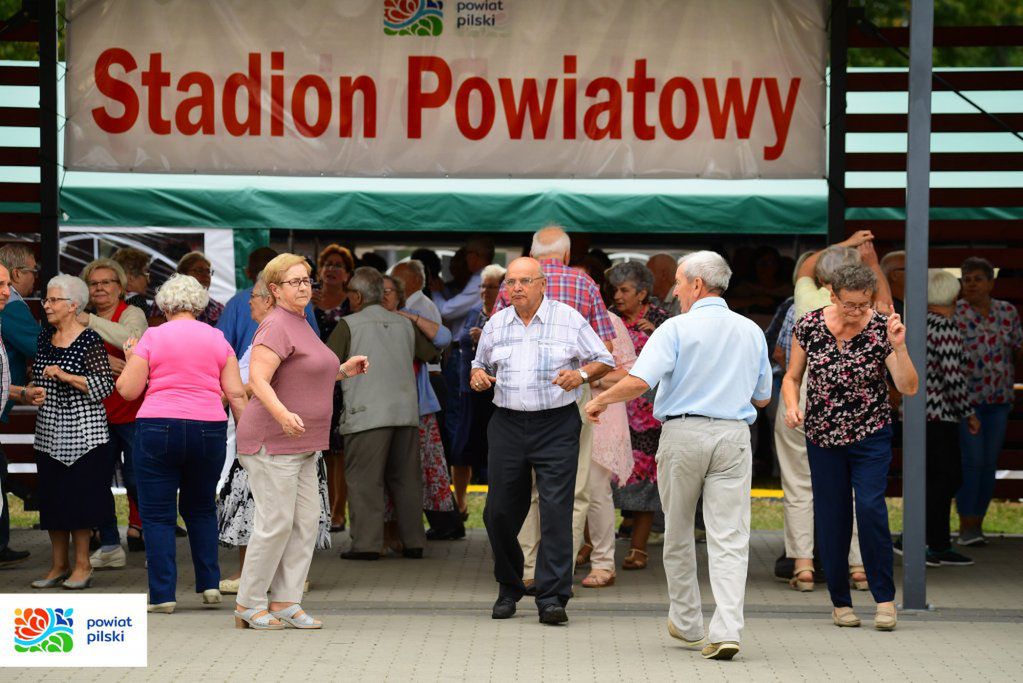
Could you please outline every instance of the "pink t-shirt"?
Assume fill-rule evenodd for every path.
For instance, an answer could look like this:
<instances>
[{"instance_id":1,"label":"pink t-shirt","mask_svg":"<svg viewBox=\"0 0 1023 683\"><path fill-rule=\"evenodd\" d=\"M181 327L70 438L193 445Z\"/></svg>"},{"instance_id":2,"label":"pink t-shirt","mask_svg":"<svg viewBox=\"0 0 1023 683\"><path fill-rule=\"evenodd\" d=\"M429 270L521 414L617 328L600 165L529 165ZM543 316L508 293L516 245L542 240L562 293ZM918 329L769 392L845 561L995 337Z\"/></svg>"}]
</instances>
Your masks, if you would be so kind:
<instances>
[{"instance_id":1,"label":"pink t-shirt","mask_svg":"<svg viewBox=\"0 0 1023 683\"><path fill-rule=\"evenodd\" d=\"M260 324L253 338L253 348L261 345L271 350L282 359L270 382L280 402L290 411L300 416L306 429L303 435L296 437L287 436L258 398L253 397L242 415L237 431L237 450L239 454L256 454L263 446L270 455L303 453L328 449L331 418L333 407L333 390L340 367L340 360L320 339L303 315L296 314L276 306Z\"/></svg>"},{"instance_id":2,"label":"pink t-shirt","mask_svg":"<svg viewBox=\"0 0 1023 683\"><path fill-rule=\"evenodd\" d=\"M234 351L220 330L195 320L174 320L146 330L133 352L149 362L149 382L143 403L137 414L137 418L174 418L204 421L226 421L226 414L221 399L221 374L229 357L234 356Z\"/></svg>"}]
</instances>

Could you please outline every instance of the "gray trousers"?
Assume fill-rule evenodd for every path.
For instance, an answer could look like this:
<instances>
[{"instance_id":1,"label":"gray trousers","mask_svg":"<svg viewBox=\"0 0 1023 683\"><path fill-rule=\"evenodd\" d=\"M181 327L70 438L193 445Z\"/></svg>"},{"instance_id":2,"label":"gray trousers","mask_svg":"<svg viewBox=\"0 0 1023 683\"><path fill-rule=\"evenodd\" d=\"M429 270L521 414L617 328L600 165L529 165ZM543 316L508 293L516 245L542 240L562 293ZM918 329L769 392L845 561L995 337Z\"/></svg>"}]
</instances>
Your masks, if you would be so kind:
<instances>
[{"instance_id":1,"label":"gray trousers","mask_svg":"<svg viewBox=\"0 0 1023 683\"><path fill-rule=\"evenodd\" d=\"M352 550L360 552L378 552L382 551L385 502L385 487L390 493L394 505L399 537L405 548L423 548L427 542L422 521L422 471L419 453L418 427L385 427L344 435L345 473L348 490Z\"/></svg>"}]
</instances>

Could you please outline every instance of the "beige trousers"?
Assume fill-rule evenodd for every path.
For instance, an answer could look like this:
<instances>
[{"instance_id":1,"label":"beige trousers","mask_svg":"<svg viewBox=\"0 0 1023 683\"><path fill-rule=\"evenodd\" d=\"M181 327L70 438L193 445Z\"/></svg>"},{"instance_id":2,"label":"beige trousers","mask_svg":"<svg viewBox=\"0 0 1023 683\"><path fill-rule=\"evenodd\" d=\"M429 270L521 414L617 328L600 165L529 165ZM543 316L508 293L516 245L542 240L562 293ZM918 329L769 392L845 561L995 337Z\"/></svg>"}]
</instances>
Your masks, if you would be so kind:
<instances>
[{"instance_id":1,"label":"beige trousers","mask_svg":"<svg viewBox=\"0 0 1023 683\"><path fill-rule=\"evenodd\" d=\"M802 426L790 430L784 423L784 403L779 405L774 426L775 444L784 496L783 503L785 548L787 558L794 559L808 559L814 556L814 527L813 496L805 433ZM857 529L854 517L852 541L850 545L848 562L850 567L862 567ZM799 407L805 413L806 385L805 379L800 388Z\"/></svg>"},{"instance_id":2,"label":"beige trousers","mask_svg":"<svg viewBox=\"0 0 1023 683\"><path fill-rule=\"evenodd\" d=\"M272 602L301 602L304 584L311 564L319 524L320 508L315 452L270 456L262 449L255 455L242 455L238 458L249 476L249 484L255 505L254 525L246 554L236 601L245 608L267 609L269 591Z\"/></svg>"},{"instance_id":3,"label":"beige trousers","mask_svg":"<svg viewBox=\"0 0 1023 683\"><path fill-rule=\"evenodd\" d=\"M587 519L593 550L591 554L591 568L615 571L615 510L611 485L611 471L591 461L589 481L590 502Z\"/></svg>"},{"instance_id":4,"label":"beige trousers","mask_svg":"<svg viewBox=\"0 0 1023 683\"><path fill-rule=\"evenodd\" d=\"M586 419L584 408L592 394L589 384L583 384L581 390L581 395L577 402L582 422L574 496L573 519L573 562L583 542L587 515L590 506L589 479L593 431L593 425ZM523 580L533 580L540 537L539 506L534 474L534 483L529 511L518 536L518 540L524 555Z\"/></svg>"}]
</instances>

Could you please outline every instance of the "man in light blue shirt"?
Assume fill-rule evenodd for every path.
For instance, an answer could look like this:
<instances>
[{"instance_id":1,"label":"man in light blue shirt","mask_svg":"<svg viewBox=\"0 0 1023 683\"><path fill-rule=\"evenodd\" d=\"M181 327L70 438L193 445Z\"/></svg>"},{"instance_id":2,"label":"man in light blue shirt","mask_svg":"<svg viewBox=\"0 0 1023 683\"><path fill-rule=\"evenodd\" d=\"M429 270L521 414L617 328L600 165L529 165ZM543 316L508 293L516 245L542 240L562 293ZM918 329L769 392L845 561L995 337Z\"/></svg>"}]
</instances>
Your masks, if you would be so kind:
<instances>
[{"instance_id":1,"label":"man in light blue shirt","mask_svg":"<svg viewBox=\"0 0 1023 683\"><path fill-rule=\"evenodd\" d=\"M771 398L772 374L765 337L757 324L729 310L722 297L732 273L721 255L703 250L686 256L677 270L675 292L683 314L667 320L651 336L627 377L585 406L588 418L595 423L609 404L633 399L657 385L653 416L664 422L657 454L659 492L667 521L663 551L670 601L668 632L691 647L707 643L701 654L707 659L731 659L739 650L749 546L751 469L750 425L756 418L756 407L765 407ZM708 632L704 628L697 574L693 527L696 505L703 494L711 583L717 607Z\"/></svg>"}]
</instances>

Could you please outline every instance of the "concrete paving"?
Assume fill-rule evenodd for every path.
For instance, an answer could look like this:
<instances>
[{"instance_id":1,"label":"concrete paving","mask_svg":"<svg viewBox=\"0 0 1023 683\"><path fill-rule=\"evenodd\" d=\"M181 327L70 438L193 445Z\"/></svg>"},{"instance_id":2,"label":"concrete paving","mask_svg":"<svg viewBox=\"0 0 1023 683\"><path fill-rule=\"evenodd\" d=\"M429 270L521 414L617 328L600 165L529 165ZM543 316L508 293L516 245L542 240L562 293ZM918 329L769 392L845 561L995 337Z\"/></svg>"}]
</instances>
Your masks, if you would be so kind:
<instances>
[{"instance_id":1,"label":"concrete paving","mask_svg":"<svg viewBox=\"0 0 1023 683\"><path fill-rule=\"evenodd\" d=\"M710 662L667 635L665 579L657 547L651 547L650 566L644 571L619 571L616 586L599 590L582 588L576 575L576 597L569 605L570 624L560 628L539 625L532 602L522 601L515 619L491 621L490 608L496 595L488 543L482 530L473 530L464 541L431 543L423 560L388 558L375 562L341 561L336 553L347 541L346 534L335 534L335 550L317 552L310 574L312 589L303 604L326 624L322 631L257 632L234 629L229 595L219 609L203 608L192 590L187 540L179 539L178 611L171 615L149 615L149 669L0 670L0 680L14 680L29 672L36 680L208 680L287 681L360 680L547 680L604 681L680 680L696 676L706 680L903 680L907 681L1020 680L1023 663L1023 538L995 538L987 548L969 549L976 566L928 570L929 598L936 608L926 613L902 613L895 633L875 632L871 626L872 601L868 593L853 594L865 627L841 630L831 624L826 589L799 594L773 578L773 564L783 545L780 532L755 532L752 543L742 651L732 662ZM14 529L11 546L32 551L32 558L17 567L0 571L0 592L29 592L28 583L45 572L50 550L43 532ZM96 573L91 592L146 592L144 554L131 552L127 569ZM708 618L713 604L706 578L706 549L701 544L699 562L704 603ZM223 549L220 562L225 574L235 571L237 553ZM901 568L896 557L896 579L901 582Z\"/></svg>"}]
</instances>

